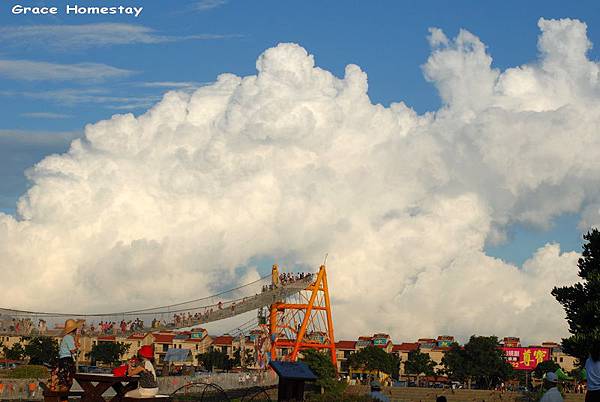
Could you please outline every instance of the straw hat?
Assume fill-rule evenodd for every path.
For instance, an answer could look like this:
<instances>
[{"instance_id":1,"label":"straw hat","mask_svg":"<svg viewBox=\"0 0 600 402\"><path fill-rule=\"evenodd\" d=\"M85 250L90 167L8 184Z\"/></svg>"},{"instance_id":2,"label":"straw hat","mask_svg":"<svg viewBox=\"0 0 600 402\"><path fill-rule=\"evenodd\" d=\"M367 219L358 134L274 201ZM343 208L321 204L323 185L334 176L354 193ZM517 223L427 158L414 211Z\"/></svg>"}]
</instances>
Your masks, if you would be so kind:
<instances>
[{"instance_id":1,"label":"straw hat","mask_svg":"<svg viewBox=\"0 0 600 402\"><path fill-rule=\"evenodd\" d=\"M83 326L85 320L80 320L68 319L65 321L64 328L62 334L63 336L72 332Z\"/></svg>"}]
</instances>

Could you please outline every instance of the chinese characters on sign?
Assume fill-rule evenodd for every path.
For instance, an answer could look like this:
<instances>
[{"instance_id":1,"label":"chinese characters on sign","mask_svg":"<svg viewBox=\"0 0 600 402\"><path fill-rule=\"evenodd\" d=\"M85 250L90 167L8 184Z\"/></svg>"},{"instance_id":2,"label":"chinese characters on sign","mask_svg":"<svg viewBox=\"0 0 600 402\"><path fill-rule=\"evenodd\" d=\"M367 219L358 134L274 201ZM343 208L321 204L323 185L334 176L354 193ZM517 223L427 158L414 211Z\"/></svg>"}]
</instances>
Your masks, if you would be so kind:
<instances>
[{"instance_id":1,"label":"chinese characters on sign","mask_svg":"<svg viewBox=\"0 0 600 402\"><path fill-rule=\"evenodd\" d=\"M550 360L550 352L548 348L526 347L502 347L506 357L507 362L511 364L516 370L534 370L540 362Z\"/></svg>"}]
</instances>

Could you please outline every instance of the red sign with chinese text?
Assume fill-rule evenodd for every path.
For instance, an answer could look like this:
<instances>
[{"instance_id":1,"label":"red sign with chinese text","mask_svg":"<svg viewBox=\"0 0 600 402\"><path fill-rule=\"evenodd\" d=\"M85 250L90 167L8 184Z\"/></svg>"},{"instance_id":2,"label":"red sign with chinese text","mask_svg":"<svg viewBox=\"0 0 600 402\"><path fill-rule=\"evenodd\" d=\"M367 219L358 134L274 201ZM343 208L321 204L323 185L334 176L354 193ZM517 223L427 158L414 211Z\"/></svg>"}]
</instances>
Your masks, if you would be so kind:
<instances>
[{"instance_id":1,"label":"red sign with chinese text","mask_svg":"<svg viewBox=\"0 0 600 402\"><path fill-rule=\"evenodd\" d=\"M506 361L512 365L514 369L521 370L534 370L538 364L551 358L549 349L536 347L502 347L506 358Z\"/></svg>"}]
</instances>

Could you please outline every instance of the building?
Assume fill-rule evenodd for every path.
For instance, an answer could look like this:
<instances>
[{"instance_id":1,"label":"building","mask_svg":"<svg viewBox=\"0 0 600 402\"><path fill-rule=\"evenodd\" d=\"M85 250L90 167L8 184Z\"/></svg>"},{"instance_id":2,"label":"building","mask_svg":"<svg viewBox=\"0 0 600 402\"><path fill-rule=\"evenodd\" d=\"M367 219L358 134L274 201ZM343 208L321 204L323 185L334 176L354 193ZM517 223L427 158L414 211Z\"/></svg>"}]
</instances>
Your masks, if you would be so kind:
<instances>
[{"instance_id":1,"label":"building","mask_svg":"<svg viewBox=\"0 0 600 402\"><path fill-rule=\"evenodd\" d=\"M160 331L162 332L152 333L154 349L154 356L156 364L161 364L165 362L165 357L168 351L168 349L173 347L173 341L176 337L176 333L169 331Z\"/></svg>"},{"instance_id":2,"label":"building","mask_svg":"<svg viewBox=\"0 0 600 402\"><path fill-rule=\"evenodd\" d=\"M396 345L394 345L392 349L392 353L398 356L400 363L399 378L402 379L406 374L404 364L408 359L409 353L419 350L419 345L418 341L413 343L403 343Z\"/></svg>"},{"instance_id":3,"label":"building","mask_svg":"<svg viewBox=\"0 0 600 402\"><path fill-rule=\"evenodd\" d=\"M503 347L519 347L521 346L520 341L521 340L517 337L504 337L502 341L500 342Z\"/></svg>"},{"instance_id":4,"label":"building","mask_svg":"<svg viewBox=\"0 0 600 402\"><path fill-rule=\"evenodd\" d=\"M349 365L348 360L351 354L356 352L357 348L356 345L358 341L342 341L344 340L336 342L335 347L336 347L337 367L338 373L345 375L349 375Z\"/></svg>"},{"instance_id":5,"label":"building","mask_svg":"<svg viewBox=\"0 0 600 402\"><path fill-rule=\"evenodd\" d=\"M228 335L220 335L222 336L217 336L213 338L213 340L211 344L211 348L226 354L231 358L235 357L234 356L234 346L233 342L235 337Z\"/></svg>"},{"instance_id":6,"label":"building","mask_svg":"<svg viewBox=\"0 0 600 402\"><path fill-rule=\"evenodd\" d=\"M543 342L541 346L550 349L551 353L551 357L553 361L557 363L561 368L567 374L572 371L577 367L577 361L578 359L563 352L561 345L555 342Z\"/></svg>"},{"instance_id":7,"label":"building","mask_svg":"<svg viewBox=\"0 0 600 402\"><path fill-rule=\"evenodd\" d=\"M80 337L80 352L77 357L78 364L90 364L89 354L95 345L108 342L119 342L129 346L128 351L122 356L122 360L126 360L136 355L141 346L150 345L154 347L156 365L166 364L165 358L170 350L187 350L189 353L170 353L179 357L185 356L185 360L170 362L176 365L198 365L198 356L211 350L217 350L234 359L238 353L243 366L257 368L265 363L263 355L270 350L268 335L261 329L252 330L248 335L232 336L228 334L211 337L204 328L197 328L190 331L172 331L166 330L155 332L123 334L116 331L109 334L88 334ZM427 354L436 364L436 371L442 368L441 362L445 354L456 342L453 336L441 335L436 338L421 338L414 342L393 343L389 333L376 333L371 336L361 336L356 340L341 340L336 342L337 368L340 374L356 378L370 375L349 368L349 359L351 355L367 347L375 347L397 356L400 361L399 375L401 379L406 376L404 363L408 360L409 354L417 350ZM551 351L551 359L557 363L565 373L569 373L576 368L577 359L564 353L560 344L555 342L543 342L540 346ZM19 343L25 347L30 336L7 334L0 334L0 341L4 347L10 348ZM502 347L514 348L521 347L520 339L516 337L504 337L501 342ZM291 340L287 345L278 347L276 351L278 357L283 357L292 352ZM47 335L55 338L57 343L61 340L61 328L48 329ZM314 331L309 337L317 340L325 334ZM0 358L3 352L0 348Z\"/></svg>"}]
</instances>

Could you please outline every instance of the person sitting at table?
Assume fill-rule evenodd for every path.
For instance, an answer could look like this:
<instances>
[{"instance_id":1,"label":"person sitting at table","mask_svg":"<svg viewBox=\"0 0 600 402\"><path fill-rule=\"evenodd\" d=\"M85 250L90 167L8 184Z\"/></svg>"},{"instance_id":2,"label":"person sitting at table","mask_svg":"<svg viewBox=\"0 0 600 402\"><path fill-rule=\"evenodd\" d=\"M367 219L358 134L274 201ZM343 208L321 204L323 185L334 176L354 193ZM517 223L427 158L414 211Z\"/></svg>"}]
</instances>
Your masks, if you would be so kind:
<instances>
[{"instance_id":1,"label":"person sitting at table","mask_svg":"<svg viewBox=\"0 0 600 402\"><path fill-rule=\"evenodd\" d=\"M60 343L59 350L59 358L56 371L57 381L57 390L62 392L67 391L71 388L76 369L75 364L75 360L79 346L76 334L77 330L82 327L84 321L82 320L67 319L62 333L63 337Z\"/></svg>"},{"instance_id":2,"label":"person sitting at table","mask_svg":"<svg viewBox=\"0 0 600 402\"><path fill-rule=\"evenodd\" d=\"M142 361L138 366L134 366L131 362L128 365L128 376L139 375L138 389L127 392L125 396L128 397L148 397L156 395L158 392L158 386L156 373L153 365L154 357L154 352L151 345L144 345L139 349L138 354Z\"/></svg>"}]
</instances>

